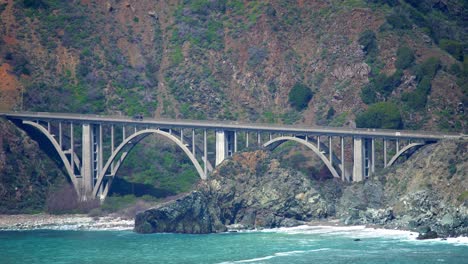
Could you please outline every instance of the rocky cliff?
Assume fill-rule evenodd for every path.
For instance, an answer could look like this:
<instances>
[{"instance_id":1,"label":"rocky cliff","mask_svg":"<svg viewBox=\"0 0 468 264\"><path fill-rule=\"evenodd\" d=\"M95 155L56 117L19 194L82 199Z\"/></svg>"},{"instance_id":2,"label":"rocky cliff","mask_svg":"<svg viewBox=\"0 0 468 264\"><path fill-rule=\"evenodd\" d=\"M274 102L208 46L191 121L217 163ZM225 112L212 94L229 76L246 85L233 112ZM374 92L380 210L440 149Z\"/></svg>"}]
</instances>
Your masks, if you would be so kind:
<instances>
[{"instance_id":1,"label":"rocky cliff","mask_svg":"<svg viewBox=\"0 0 468 264\"><path fill-rule=\"evenodd\" d=\"M344 183L334 180L318 181L292 169L281 167L278 161L265 152L259 151L248 153L241 153L226 161L219 167L208 181L200 183L196 190L185 197L137 215L135 223L135 230L142 233L163 232L204 233L224 231L228 229L241 229L268 228L303 224L315 219L339 218L344 224L360 224L377 225L389 228L413 229L425 234L445 237L464 235L468 235L468 200L466 174L468 164L466 154L468 141L447 141L425 147L405 163L383 171L370 180L360 183Z\"/></svg>"},{"instance_id":2,"label":"rocky cliff","mask_svg":"<svg viewBox=\"0 0 468 264\"><path fill-rule=\"evenodd\" d=\"M57 163L43 152L38 150L39 148L38 144L28 136L25 132L14 127L7 121L0 119L0 214L9 213L29 212L30 213L44 210L47 197L54 191L54 187L61 186L66 184L66 177L60 169L57 169Z\"/></svg>"}]
</instances>

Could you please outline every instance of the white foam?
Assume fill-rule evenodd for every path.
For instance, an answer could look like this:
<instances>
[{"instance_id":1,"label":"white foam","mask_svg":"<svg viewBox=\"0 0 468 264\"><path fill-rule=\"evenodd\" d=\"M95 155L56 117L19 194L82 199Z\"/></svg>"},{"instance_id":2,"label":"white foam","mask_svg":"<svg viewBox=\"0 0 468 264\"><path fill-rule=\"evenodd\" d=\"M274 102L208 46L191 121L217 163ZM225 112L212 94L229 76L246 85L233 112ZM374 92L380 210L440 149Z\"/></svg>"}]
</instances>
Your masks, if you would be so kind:
<instances>
[{"instance_id":1,"label":"white foam","mask_svg":"<svg viewBox=\"0 0 468 264\"><path fill-rule=\"evenodd\" d=\"M261 230L261 232L274 232L294 235L295 234L305 234L325 236L344 236L354 238L375 238L384 237L390 239L396 239L409 242L420 243L447 243L459 246L468 246L468 237L460 237L443 239L439 238L435 239L417 240L418 234L419 233L410 231L393 229L371 228L364 226L311 226L304 225L296 227L268 229Z\"/></svg>"},{"instance_id":2,"label":"white foam","mask_svg":"<svg viewBox=\"0 0 468 264\"><path fill-rule=\"evenodd\" d=\"M247 263L256 262L264 260L266 260L278 257L283 257L295 255L302 254L310 252L315 252L320 251L331 250L328 248L321 248L317 249L307 250L304 251L300 250L283 252L273 253L275 254L263 257L249 259L226 262L222 262L218 264L224 264L243 263Z\"/></svg>"},{"instance_id":3,"label":"white foam","mask_svg":"<svg viewBox=\"0 0 468 264\"><path fill-rule=\"evenodd\" d=\"M282 228L263 230L263 232L275 232L289 234L314 234L324 236L348 236L354 238L369 238L386 237L400 239L409 239L413 237L417 237L417 233L409 231L401 230L384 229L376 228L370 228L363 226L310 226L305 225L301 226L287 228Z\"/></svg>"}]
</instances>

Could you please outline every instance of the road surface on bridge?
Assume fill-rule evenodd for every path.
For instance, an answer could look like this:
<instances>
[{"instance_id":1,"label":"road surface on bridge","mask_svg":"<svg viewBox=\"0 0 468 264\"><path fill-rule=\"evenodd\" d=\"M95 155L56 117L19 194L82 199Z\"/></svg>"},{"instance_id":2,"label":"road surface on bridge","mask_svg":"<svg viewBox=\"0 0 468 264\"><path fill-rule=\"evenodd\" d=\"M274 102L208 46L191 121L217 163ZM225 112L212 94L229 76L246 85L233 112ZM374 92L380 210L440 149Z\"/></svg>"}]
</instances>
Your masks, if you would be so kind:
<instances>
[{"instance_id":1,"label":"road surface on bridge","mask_svg":"<svg viewBox=\"0 0 468 264\"><path fill-rule=\"evenodd\" d=\"M0 112L0 116L25 120L60 121L80 123L126 125L149 126L163 128L179 128L202 129L215 129L243 131L253 131L275 133L285 133L315 135L348 136L374 137L423 139L430 140L467 138L467 135L460 133L448 133L425 131L392 130L356 128L328 127L297 125L262 124L248 123L233 121L189 120L179 119L163 119L145 118L142 120L136 120L126 116L95 115L85 114L58 113L46 112Z\"/></svg>"}]
</instances>

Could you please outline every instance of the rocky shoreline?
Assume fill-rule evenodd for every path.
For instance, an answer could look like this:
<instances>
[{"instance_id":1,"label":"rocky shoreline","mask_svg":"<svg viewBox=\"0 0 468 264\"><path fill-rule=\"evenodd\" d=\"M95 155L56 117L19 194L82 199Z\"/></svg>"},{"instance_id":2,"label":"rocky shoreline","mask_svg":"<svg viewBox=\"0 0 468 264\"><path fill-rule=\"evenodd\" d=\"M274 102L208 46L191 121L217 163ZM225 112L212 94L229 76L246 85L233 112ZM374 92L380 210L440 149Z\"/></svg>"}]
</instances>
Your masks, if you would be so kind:
<instances>
[{"instance_id":1,"label":"rocky shoreline","mask_svg":"<svg viewBox=\"0 0 468 264\"><path fill-rule=\"evenodd\" d=\"M36 214L32 215L26 214L20 214L18 215L0 215L0 231L17 230L36 230L41 229L64 230L133 230L134 226L134 219L126 219L116 216L90 217L86 215L80 214L57 215L43 214Z\"/></svg>"},{"instance_id":2,"label":"rocky shoreline","mask_svg":"<svg viewBox=\"0 0 468 264\"><path fill-rule=\"evenodd\" d=\"M141 233L167 232L176 233L207 233L282 227L291 227L306 224L311 221L337 219L344 225L364 225L382 228L417 231L420 239L468 236L468 184L465 173L468 169L466 152L468 141L446 141L426 147L403 164L388 169L366 181L358 183L345 183L332 179L320 181L313 180L305 175L290 168L281 167L278 161L263 151L238 154L221 164L209 179L201 184L191 193L174 201L138 214L135 219L135 231Z\"/></svg>"}]
</instances>

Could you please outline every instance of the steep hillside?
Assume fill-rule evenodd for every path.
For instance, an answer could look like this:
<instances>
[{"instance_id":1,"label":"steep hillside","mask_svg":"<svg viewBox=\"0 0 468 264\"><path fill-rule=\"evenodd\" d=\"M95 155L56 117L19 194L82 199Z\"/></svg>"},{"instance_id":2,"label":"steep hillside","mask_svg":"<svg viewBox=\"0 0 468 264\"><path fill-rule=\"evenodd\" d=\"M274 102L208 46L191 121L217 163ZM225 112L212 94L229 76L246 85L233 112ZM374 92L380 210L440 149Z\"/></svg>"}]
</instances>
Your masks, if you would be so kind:
<instances>
[{"instance_id":1,"label":"steep hillside","mask_svg":"<svg viewBox=\"0 0 468 264\"><path fill-rule=\"evenodd\" d=\"M314 125L349 126L437 130L466 132L468 123L464 110L467 100L467 5L466 1L415 0L372 0L250 1L232 0L110 1L4 0L0 4L0 110L49 111L132 115L140 112L147 116L199 119L233 120L275 123L300 123ZM145 178L138 168L135 178Z\"/></svg>"},{"instance_id":2,"label":"steep hillside","mask_svg":"<svg viewBox=\"0 0 468 264\"><path fill-rule=\"evenodd\" d=\"M466 90L462 81L466 76L466 3L462 1L341 1L207 1L99 1L9 0L2 4L1 20L2 47L0 60L4 74L8 74L12 80L2 83L1 91L9 91L15 79L22 83L14 86L24 92L24 102L17 96L16 106L28 110L35 110L133 114L139 112L151 115L187 118L229 119L258 121L352 126L357 112L378 101L392 101L402 109L403 125L409 128L441 129L461 131L466 129L463 107L466 101ZM292 88L300 83L313 91L313 98L301 109L288 99Z\"/></svg>"}]
</instances>

